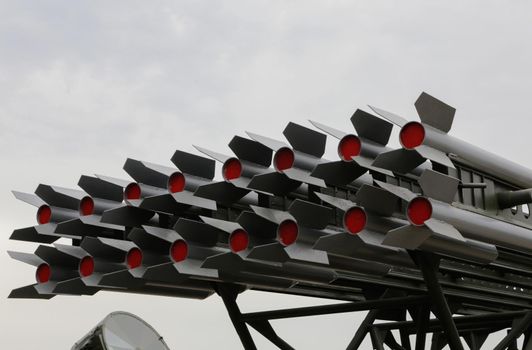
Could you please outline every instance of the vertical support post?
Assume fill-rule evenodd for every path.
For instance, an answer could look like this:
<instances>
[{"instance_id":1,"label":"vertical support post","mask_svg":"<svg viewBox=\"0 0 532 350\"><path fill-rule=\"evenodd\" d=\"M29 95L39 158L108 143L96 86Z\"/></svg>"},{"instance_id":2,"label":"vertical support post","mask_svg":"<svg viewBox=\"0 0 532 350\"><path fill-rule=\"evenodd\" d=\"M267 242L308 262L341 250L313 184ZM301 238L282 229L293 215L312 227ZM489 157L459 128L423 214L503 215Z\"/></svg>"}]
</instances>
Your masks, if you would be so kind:
<instances>
[{"instance_id":1,"label":"vertical support post","mask_svg":"<svg viewBox=\"0 0 532 350\"><path fill-rule=\"evenodd\" d=\"M411 350L411 344L408 332L405 332L407 331L401 329L399 332L400 332L401 343L402 347L406 350Z\"/></svg>"},{"instance_id":2,"label":"vertical support post","mask_svg":"<svg viewBox=\"0 0 532 350\"><path fill-rule=\"evenodd\" d=\"M245 350L257 350L256 346L245 322L242 318L242 315L236 302L236 299L238 294L237 290L233 287L228 285L218 284L216 290L222 299L237 333L240 339Z\"/></svg>"},{"instance_id":3,"label":"vertical support post","mask_svg":"<svg viewBox=\"0 0 532 350\"><path fill-rule=\"evenodd\" d=\"M452 315L437 277L437 267L439 263L439 259L436 258L431 254L420 252L416 256L418 265L423 275L428 291L428 293L435 308L435 312L437 317L441 323L450 347L453 350L464 350L455 324L452 318Z\"/></svg>"},{"instance_id":4,"label":"vertical support post","mask_svg":"<svg viewBox=\"0 0 532 350\"><path fill-rule=\"evenodd\" d=\"M417 314L416 320L417 326L416 339L415 350L424 350L425 348L427 331L430 314L429 305L420 305Z\"/></svg>"}]
</instances>

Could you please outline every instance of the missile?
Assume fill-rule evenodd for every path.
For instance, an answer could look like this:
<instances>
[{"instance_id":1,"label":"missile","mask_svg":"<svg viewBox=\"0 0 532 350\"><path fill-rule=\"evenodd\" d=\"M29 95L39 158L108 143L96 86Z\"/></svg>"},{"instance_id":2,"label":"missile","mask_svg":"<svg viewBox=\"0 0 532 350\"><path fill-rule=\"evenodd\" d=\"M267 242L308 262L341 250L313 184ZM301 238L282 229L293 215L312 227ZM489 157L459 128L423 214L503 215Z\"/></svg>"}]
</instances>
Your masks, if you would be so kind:
<instances>
[{"instance_id":1,"label":"missile","mask_svg":"<svg viewBox=\"0 0 532 350\"><path fill-rule=\"evenodd\" d=\"M246 133L254 140L262 144L275 152L273 160L273 164L276 172L254 176L248 187L256 190L277 194L281 194L292 191L299 187L302 183L320 187L326 187L325 182L321 179L316 178L310 175L313 169L321 162L321 158L325 150L326 136L322 134L294 123L290 122L286 127L283 132L292 147L283 142L249 132Z\"/></svg>"},{"instance_id":2,"label":"missile","mask_svg":"<svg viewBox=\"0 0 532 350\"><path fill-rule=\"evenodd\" d=\"M416 152L423 157L450 168L455 168L449 156L457 161L496 177L502 180L523 188L532 188L532 171L525 167L477 147L448 134L451 128L456 109L452 107L424 92L423 92L415 102L415 106L421 122L407 120L400 116L375 107L370 107L375 113L401 127L399 138L400 143L405 150Z\"/></svg>"}]
</instances>

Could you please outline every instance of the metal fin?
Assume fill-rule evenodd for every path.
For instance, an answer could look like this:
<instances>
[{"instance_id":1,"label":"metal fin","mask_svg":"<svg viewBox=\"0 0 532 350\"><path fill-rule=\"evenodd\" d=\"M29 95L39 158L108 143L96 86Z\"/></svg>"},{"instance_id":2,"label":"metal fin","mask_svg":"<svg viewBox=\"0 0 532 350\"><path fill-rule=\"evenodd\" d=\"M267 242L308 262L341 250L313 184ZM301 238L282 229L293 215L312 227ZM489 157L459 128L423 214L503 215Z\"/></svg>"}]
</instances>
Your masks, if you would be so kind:
<instances>
[{"instance_id":1,"label":"metal fin","mask_svg":"<svg viewBox=\"0 0 532 350\"><path fill-rule=\"evenodd\" d=\"M117 208L116 208L105 211L102 215L101 222L130 227L139 226L148 222L155 214L151 211L146 210L141 208L129 206L122 206Z\"/></svg>"},{"instance_id":2,"label":"metal fin","mask_svg":"<svg viewBox=\"0 0 532 350\"><path fill-rule=\"evenodd\" d=\"M376 183L382 188L400 198L406 201L409 201L418 196L406 188L401 187L391 184L375 180L375 184Z\"/></svg>"},{"instance_id":3,"label":"metal fin","mask_svg":"<svg viewBox=\"0 0 532 350\"><path fill-rule=\"evenodd\" d=\"M327 162L318 164L314 169L310 175L317 178L323 179L328 184L343 186L350 183L367 172L367 168L361 166L355 162L334 161L336 162Z\"/></svg>"},{"instance_id":4,"label":"metal fin","mask_svg":"<svg viewBox=\"0 0 532 350\"><path fill-rule=\"evenodd\" d=\"M26 286L15 289L12 290L9 295L8 298L15 299L50 299L54 297L56 295L52 294L42 294L38 292L35 288L36 284Z\"/></svg>"},{"instance_id":5,"label":"metal fin","mask_svg":"<svg viewBox=\"0 0 532 350\"><path fill-rule=\"evenodd\" d=\"M435 219L431 218L431 219L425 221L425 225L433 232L445 237L465 242L465 239L459 231L451 225L442 221Z\"/></svg>"},{"instance_id":6,"label":"metal fin","mask_svg":"<svg viewBox=\"0 0 532 350\"><path fill-rule=\"evenodd\" d=\"M195 196L215 201L219 203L229 205L238 201L245 196L251 191L237 187L231 183L224 181L220 182L216 182L200 186L198 188L194 193Z\"/></svg>"},{"instance_id":7,"label":"metal fin","mask_svg":"<svg viewBox=\"0 0 532 350\"><path fill-rule=\"evenodd\" d=\"M407 225L389 231L386 235L383 244L386 245L408 249L412 250L418 248L423 242L431 237L432 231L426 227L416 227L411 225Z\"/></svg>"},{"instance_id":8,"label":"metal fin","mask_svg":"<svg viewBox=\"0 0 532 350\"><path fill-rule=\"evenodd\" d=\"M212 226L202 222L187 219L183 218L179 218L174 227L174 230L186 240L192 242L205 246L214 246L218 242L220 231Z\"/></svg>"},{"instance_id":9,"label":"metal fin","mask_svg":"<svg viewBox=\"0 0 532 350\"><path fill-rule=\"evenodd\" d=\"M426 161L420 154L414 150L400 149L393 150L379 154L373 162L373 166L382 168L387 169L393 172L404 174L408 173Z\"/></svg>"},{"instance_id":10,"label":"metal fin","mask_svg":"<svg viewBox=\"0 0 532 350\"><path fill-rule=\"evenodd\" d=\"M123 187L113 183L108 182L101 178L82 175L78 182L78 186L79 186L92 197L100 198L118 202L122 202L123 198Z\"/></svg>"},{"instance_id":11,"label":"metal fin","mask_svg":"<svg viewBox=\"0 0 532 350\"><path fill-rule=\"evenodd\" d=\"M128 157L123 167L123 168L135 181L141 183L149 185L160 188L166 188L168 183L168 179L171 174L177 172L177 169L167 167L129 158Z\"/></svg>"},{"instance_id":12,"label":"metal fin","mask_svg":"<svg viewBox=\"0 0 532 350\"><path fill-rule=\"evenodd\" d=\"M365 210L384 216L391 216L394 212L397 205L397 197L393 194L384 189L379 188L371 185L364 184L357 192L355 198L357 203L364 207Z\"/></svg>"},{"instance_id":13,"label":"metal fin","mask_svg":"<svg viewBox=\"0 0 532 350\"><path fill-rule=\"evenodd\" d=\"M280 148L289 147L285 142L280 141L264 136L253 133L246 131L246 132L250 138L258 142L273 151L276 151L280 149Z\"/></svg>"},{"instance_id":14,"label":"metal fin","mask_svg":"<svg viewBox=\"0 0 532 350\"><path fill-rule=\"evenodd\" d=\"M234 136L229 145L230 148L238 158L244 160L261 165L267 167L271 166L272 156L272 150L267 147L259 142L238 136Z\"/></svg>"},{"instance_id":15,"label":"metal fin","mask_svg":"<svg viewBox=\"0 0 532 350\"><path fill-rule=\"evenodd\" d=\"M343 211L347 211L347 210L352 207L357 205L356 204L349 200L337 197L330 196L325 194L316 192L315 195L323 201Z\"/></svg>"},{"instance_id":16,"label":"metal fin","mask_svg":"<svg viewBox=\"0 0 532 350\"><path fill-rule=\"evenodd\" d=\"M256 259L268 261L273 262L283 263L289 260L290 258L282 245L277 242L267 244L253 247L247 257L251 259Z\"/></svg>"},{"instance_id":17,"label":"metal fin","mask_svg":"<svg viewBox=\"0 0 532 350\"><path fill-rule=\"evenodd\" d=\"M453 169L455 168L454 165L450 159L445 153L441 151L425 145L420 145L414 149L423 157L437 163Z\"/></svg>"},{"instance_id":18,"label":"metal fin","mask_svg":"<svg viewBox=\"0 0 532 350\"><path fill-rule=\"evenodd\" d=\"M401 127L408 123L408 120L402 117L391 112L386 111L382 109L369 105L369 106L375 113L394 124L400 127Z\"/></svg>"},{"instance_id":19,"label":"metal fin","mask_svg":"<svg viewBox=\"0 0 532 350\"><path fill-rule=\"evenodd\" d=\"M34 194L27 193L16 191L12 191L13 194L17 199L34 206L39 207L47 203Z\"/></svg>"},{"instance_id":20,"label":"metal fin","mask_svg":"<svg viewBox=\"0 0 532 350\"><path fill-rule=\"evenodd\" d=\"M458 190L460 180L450 176L428 169L426 169L421 175L418 182L423 191L423 194L431 198L451 204Z\"/></svg>"},{"instance_id":21,"label":"metal fin","mask_svg":"<svg viewBox=\"0 0 532 350\"><path fill-rule=\"evenodd\" d=\"M177 149L171 159L171 160L178 168L182 173L194 175L202 178L209 179L213 179L215 171L215 162L214 160L203 157L189 153Z\"/></svg>"},{"instance_id":22,"label":"metal fin","mask_svg":"<svg viewBox=\"0 0 532 350\"><path fill-rule=\"evenodd\" d=\"M9 239L15 240L31 242L51 244L60 238L62 236L54 233L57 225L53 223L48 223L50 224L41 225L18 229L15 229Z\"/></svg>"},{"instance_id":23,"label":"metal fin","mask_svg":"<svg viewBox=\"0 0 532 350\"><path fill-rule=\"evenodd\" d=\"M290 214L290 213L285 211L267 208L251 205L250 207L254 213L267 220L273 223L279 224L286 220L291 220L296 221L295 217Z\"/></svg>"},{"instance_id":24,"label":"metal fin","mask_svg":"<svg viewBox=\"0 0 532 350\"><path fill-rule=\"evenodd\" d=\"M453 122L456 109L428 94L423 91L414 104L421 121L426 124L431 126L446 133L450 131Z\"/></svg>"},{"instance_id":25,"label":"metal fin","mask_svg":"<svg viewBox=\"0 0 532 350\"><path fill-rule=\"evenodd\" d=\"M331 208L306 201L299 199L295 199L291 204L288 210L290 214L296 218L297 222L306 227L317 229L321 229L325 228L328 224L331 218L333 213Z\"/></svg>"},{"instance_id":26,"label":"metal fin","mask_svg":"<svg viewBox=\"0 0 532 350\"><path fill-rule=\"evenodd\" d=\"M326 135L292 122L289 122L283 132L285 136L294 149L303 153L309 154L318 158L322 157L325 151L326 141Z\"/></svg>"},{"instance_id":27,"label":"metal fin","mask_svg":"<svg viewBox=\"0 0 532 350\"><path fill-rule=\"evenodd\" d=\"M317 128L326 133L338 139L341 139L347 135L347 133L339 130L320 123L315 121L309 120L310 123Z\"/></svg>"},{"instance_id":28,"label":"metal fin","mask_svg":"<svg viewBox=\"0 0 532 350\"><path fill-rule=\"evenodd\" d=\"M255 175L249 183L248 188L252 190L256 190L264 192L271 193L275 195L284 195L294 190L301 185L301 182L289 178L285 175L277 172Z\"/></svg>"},{"instance_id":29,"label":"metal fin","mask_svg":"<svg viewBox=\"0 0 532 350\"><path fill-rule=\"evenodd\" d=\"M311 176L307 171L297 168L292 168L284 170L283 169L283 174L284 174L289 178L293 180L299 181L310 185L314 185L320 187L325 188L327 187L323 179Z\"/></svg>"},{"instance_id":30,"label":"metal fin","mask_svg":"<svg viewBox=\"0 0 532 350\"><path fill-rule=\"evenodd\" d=\"M361 110L357 109L351 118L351 121L358 135L362 138L367 139L374 142L384 146L389 142L389 140L393 126L392 124L371 114Z\"/></svg>"},{"instance_id":31,"label":"metal fin","mask_svg":"<svg viewBox=\"0 0 532 350\"><path fill-rule=\"evenodd\" d=\"M45 263L45 261L36 255L31 253L20 252L12 251L7 251L8 254L11 258L24 263L34 266L38 266L43 263Z\"/></svg>"},{"instance_id":32,"label":"metal fin","mask_svg":"<svg viewBox=\"0 0 532 350\"><path fill-rule=\"evenodd\" d=\"M54 186L40 184L36 189L35 193L48 204L54 206L71 209L78 210L79 205L80 201L86 194L82 191Z\"/></svg>"},{"instance_id":33,"label":"metal fin","mask_svg":"<svg viewBox=\"0 0 532 350\"><path fill-rule=\"evenodd\" d=\"M194 145L193 145L197 150L207 156L212 158L217 161L223 163L228 159L231 158L230 156L226 155L201 147Z\"/></svg>"}]
</instances>

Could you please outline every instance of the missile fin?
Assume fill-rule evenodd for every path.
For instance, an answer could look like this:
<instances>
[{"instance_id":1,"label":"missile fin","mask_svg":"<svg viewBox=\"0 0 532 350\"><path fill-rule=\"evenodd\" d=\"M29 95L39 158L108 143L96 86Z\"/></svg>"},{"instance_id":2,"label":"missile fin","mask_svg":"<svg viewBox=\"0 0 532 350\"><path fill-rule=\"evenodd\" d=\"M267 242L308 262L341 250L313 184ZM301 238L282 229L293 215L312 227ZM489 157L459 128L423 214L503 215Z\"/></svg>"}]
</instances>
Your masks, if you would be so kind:
<instances>
[{"instance_id":1,"label":"missile fin","mask_svg":"<svg viewBox=\"0 0 532 350\"><path fill-rule=\"evenodd\" d=\"M322 157L325 151L326 143L326 135L292 122L289 122L285 128L283 134L295 150L311 155L318 158Z\"/></svg>"},{"instance_id":2,"label":"missile fin","mask_svg":"<svg viewBox=\"0 0 532 350\"><path fill-rule=\"evenodd\" d=\"M402 117L391 112L386 111L377 107L369 106L375 113L394 124L400 127L401 127L408 123L408 120Z\"/></svg>"},{"instance_id":3,"label":"missile fin","mask_svg":"<svg viewBox=\"0 0 532 350\"><path fill-rule=\"evenodd\" d=\"M428 94L424 92L422 92L414 104L421 121L426 124L431 126L446 133L450 131L453 122L456 109Z\"/></svg>"},{"instance_id":4,"label":"missile fin","mask_svg":"<svg viewBox=\"0 0 532 350\"><path fill-rule=\"evenodd\" d=\"M306 201L299 199L295 199L291 204L288 210L290 214L296 218L297 222L306 227L317 229L321 229L325 228L328 224L331 218L333 213L331 208Z\"/></svg>"},{"instance_id":5,"label":"missile fin","mask_svg":"<svg viewBox=\"0 0 532 350\"><path fill-rule=\"evenodd\" d=\"M230 148L238 158L244 160L261 165L267 167L271 166L272 156L272 150L267 147L259 142L238 136L234 136L229 145Z\"/></svg>"},{"instance_id":6,"label":"missile fin","mask_svg":"<svg viewBox=\"0 0 532 350\"><path fill-rule=\"evenodd\" d=\"M194 145L193 145L197 150L207 156L212 158L217 161L223 163L228 159L231 158L230 156L226 155L213 151L209 150L205 148Z\"/></svg>"},{"instance_id":7,"label":"missile fin","mask_svg":"<svg viewBox=\"0 0 532 350\"><path fill-rule=\"evenodd\" d=\"M393 194L384 189L369 185L365 184L357 191L355 198L357 203L364 207L365 210L384 216L391 216L395 210L397 203L397 197Z\"/></svg>"},{"instance_id":8,"label":"missile fin","mask_svg":"<svg viewBox=\"0 0 532 350\"><path fill-rule=\"evenodd\" d=\"M390 123L371 114L361 110L357 109L351 118L351 121L359 137L369 140L384 146L388 143L393 128L393 124Z\"/></svg>"},{"instance_id":9,"label":"missile fin","mask_svg":"<svg viewBox=\"0 0 532 350\"><path fill-rule=\"evenodd\" d=\"M420 154L414 150L408 150L401 148L379 154L375 159L372 164L373 166L389 170L393 172L404 174L408 173L426 161Z\"/></svg>"},{"instance_id":10,"label":"missile fin","mask_svg":"<svg viewBox=\"0 0 532 350\"><path fill-rule=\"evenodd\" d=\"M317 178L323 179L328 184L343 186L348 184L367 172L367 168L361 166L354 162L335 161L337 162L327 162L318 164L310 175Z\"/></svg>"},{"instance_id":11,"label":"missile fin","mask_svg":"<svg viewBox=\"0 0 532 350\"><path fill-rule=\"evenodd\" d=\"M421 175L418 181L421 188L422 188L424 195L434 199L448 203L452 203L458 190L460 180L450 176L428 169L426 169Z\"/></svg>"},{"instance_id":12,"label":"missile fin","mask_svg":"<svg viewBox=\"0 0 532 350\"><path fill-rule=\"evenodd\" d=\"M176 150L171 160L177 167L182 173L193 175L206 179L210 180L214 178L215 168L215 162L214 160L196 155L179 150Z\"/></svg>"},{"instance_id":13,"label":"missile fin","mask_svg":"<svg viewBox=\"0 0 532 350\"><path fill-rule=\"evenodd\" d=\"M347 133L320 123L315 121L309 120L309 121L313 126L330 135L338 139L342 139L343 137L347 135Z\"/></svg>"}]
</instances>

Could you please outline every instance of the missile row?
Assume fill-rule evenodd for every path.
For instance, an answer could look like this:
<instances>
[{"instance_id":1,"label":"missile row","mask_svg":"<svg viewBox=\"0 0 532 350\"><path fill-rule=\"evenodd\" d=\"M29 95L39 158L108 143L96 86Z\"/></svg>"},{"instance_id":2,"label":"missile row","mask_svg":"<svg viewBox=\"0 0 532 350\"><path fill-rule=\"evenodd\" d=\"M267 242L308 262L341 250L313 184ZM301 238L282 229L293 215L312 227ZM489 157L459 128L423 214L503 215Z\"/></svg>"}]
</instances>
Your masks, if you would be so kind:
<instances>
[{"instance_id":1,"label":"missile row","mask_svg":"<svg viewBox=\"0 0 532 350\"><path fill-rule=\"evenodd\" d=\"M532 202L532 171L448 135L456 109L423 92L415 104L421 121L412 121L375 107L370 107L378 116L359 110L350 117L354 130L342 131L314 121L310 122L318 131L290 122L283 131L286 142L249 132L249 138L236 136L229 142L230 156L195 145L202 156L177 150L171 158L174 168L128 158L123 167L131 179L119 179L101 175L79 177L79 190L40 184L33 194L13 191L16 198L36 207L36 225L15 230L10 239L39 244L33 253L9 252L11 258L35 266L35 283L13 290L9 297L49 299L57 295L92 295L101 290L203 299L215 293L218 283L236 284L243 291L249 289L344 300L362 300L372 288L392 289L410 293L424 293L426 288L416 262L416 251L428 252L442 257L439 279L446 296L457 299L461 308L486 310L495 305L511 309L532 308L532 224L523 217L512 217L516 207ZM337 144L338 160L323 159L328 134ZM399 133L401 149L387 147L394 123L402 128ZM481 195L473 205L464 199L469 192ZM223 181L215 181L216 162L220 162ZM461 175L468 172L477 174L478 183Z\"/></svg>"}]
</instances>

